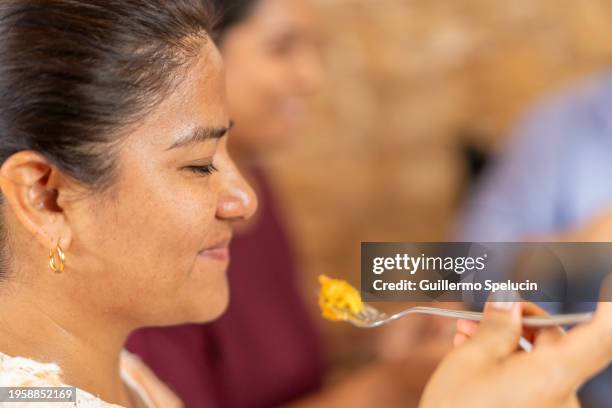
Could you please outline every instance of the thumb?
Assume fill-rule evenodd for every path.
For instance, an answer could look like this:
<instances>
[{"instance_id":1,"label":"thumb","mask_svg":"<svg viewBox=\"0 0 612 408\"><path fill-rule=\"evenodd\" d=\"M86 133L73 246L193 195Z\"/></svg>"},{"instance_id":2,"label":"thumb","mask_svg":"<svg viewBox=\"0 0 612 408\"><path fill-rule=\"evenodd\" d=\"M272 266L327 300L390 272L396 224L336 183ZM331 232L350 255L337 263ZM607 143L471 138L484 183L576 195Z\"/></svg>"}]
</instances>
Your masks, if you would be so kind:
<instances>
[{"instance_id":1,"label":"thumb","mask_svg":"<svg viewBox=\"0 0 612 408\"><path fill-rule=\"evenodd\" d=\"M473 338L472 344L481 349L482 353L485 358L498 359L506 356L514 352L517 348L521 334L522 329L521 322L521 303L516 292L496 292L491 295L485 306L484 315L478 331Z\"/></svg>"}]
</instances>

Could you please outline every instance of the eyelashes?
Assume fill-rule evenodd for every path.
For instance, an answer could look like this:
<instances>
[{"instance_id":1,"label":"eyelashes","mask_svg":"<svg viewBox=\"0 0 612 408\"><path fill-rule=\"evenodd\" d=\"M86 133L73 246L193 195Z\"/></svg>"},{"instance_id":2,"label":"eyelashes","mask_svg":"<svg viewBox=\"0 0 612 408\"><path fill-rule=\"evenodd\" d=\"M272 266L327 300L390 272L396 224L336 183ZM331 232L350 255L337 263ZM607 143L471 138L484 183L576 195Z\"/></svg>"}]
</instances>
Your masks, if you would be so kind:
<instances>
[{"instance_id":1,"label":"eyelashes","mask_svg":"<svg viewBox=\"0 0 612 408\"><path fill-rule=\"evenodd\" d=\"M207 165L201 166L188 166L185 168L196 174L206 176L211 175L219 170L218 169L218 168L213 165L212 163Z\"/></svg>"}]
</instances>

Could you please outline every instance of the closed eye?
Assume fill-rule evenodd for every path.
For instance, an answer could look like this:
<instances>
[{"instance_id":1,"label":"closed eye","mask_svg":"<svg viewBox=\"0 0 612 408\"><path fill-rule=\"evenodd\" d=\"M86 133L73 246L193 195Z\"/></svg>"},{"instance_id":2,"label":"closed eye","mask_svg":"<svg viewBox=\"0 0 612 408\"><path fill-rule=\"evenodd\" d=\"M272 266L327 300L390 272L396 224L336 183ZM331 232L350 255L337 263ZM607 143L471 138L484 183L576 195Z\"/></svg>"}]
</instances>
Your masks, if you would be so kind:
<instances>
[{"instance_id":1,"label":"closed eye","mask_svg":"<svg viewBox=\"0 0 612 408\"><path fill-rule=\"evenodd\" d=\"M201 166L195 166L195 165L184 167L188 170L196 174L201 175L210 175L219 170L212 163L207 165Z\"/></svg>"}]
</instances>

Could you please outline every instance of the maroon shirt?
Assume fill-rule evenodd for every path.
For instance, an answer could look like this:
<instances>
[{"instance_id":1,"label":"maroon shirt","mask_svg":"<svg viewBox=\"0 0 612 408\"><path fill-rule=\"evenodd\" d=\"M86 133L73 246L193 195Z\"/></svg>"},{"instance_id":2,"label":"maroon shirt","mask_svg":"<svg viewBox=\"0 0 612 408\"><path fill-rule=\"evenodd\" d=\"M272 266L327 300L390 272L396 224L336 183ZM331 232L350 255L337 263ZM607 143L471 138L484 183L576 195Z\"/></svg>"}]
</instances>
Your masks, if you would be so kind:
<instances>
[{"instance_id":1,"label":"maroon shirt","mask_svg":"<svg viewBox=\"0 0 612 408\"><path fill-rule=\"evenodd\" d=\"M186 325L167 328L150 328L139 330L130 337L127 348L141 356L160 378L174 389L188 407L258 408L277 406L319 389L323 373L322 354L317 334L305 309L296 287L294 266L285 232L279 220L268 185L262 173L257 170L256 175L260 188L260 202L258 224L245 235L236 237L231 244L232 259L228 272L231 294L230 304L225 314L214 323L203 325Z\"/></svg>"}]
</instances>

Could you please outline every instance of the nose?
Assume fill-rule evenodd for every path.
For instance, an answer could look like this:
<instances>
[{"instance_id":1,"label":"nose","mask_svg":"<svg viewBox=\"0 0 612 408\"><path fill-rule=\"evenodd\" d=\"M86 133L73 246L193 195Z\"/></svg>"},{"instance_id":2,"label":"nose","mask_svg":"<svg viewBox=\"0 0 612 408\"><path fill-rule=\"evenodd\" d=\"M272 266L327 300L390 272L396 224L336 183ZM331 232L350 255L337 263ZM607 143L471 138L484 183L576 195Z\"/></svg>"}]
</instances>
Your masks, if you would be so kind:
<instances>
[{"instance_id":1,"label":"nose","mask_svg":"<svg viewBox=\"0 0 612 408\"><path fill-rule=\"evenodd\" d=\"M226 172L224 179L224 184L221 190L218 202L217 211L217 217L224 220L233 221L247 220L253 216L257 208L257 198L253 190L232 162L230 170Z\"/></svg>"}]
</instances>

